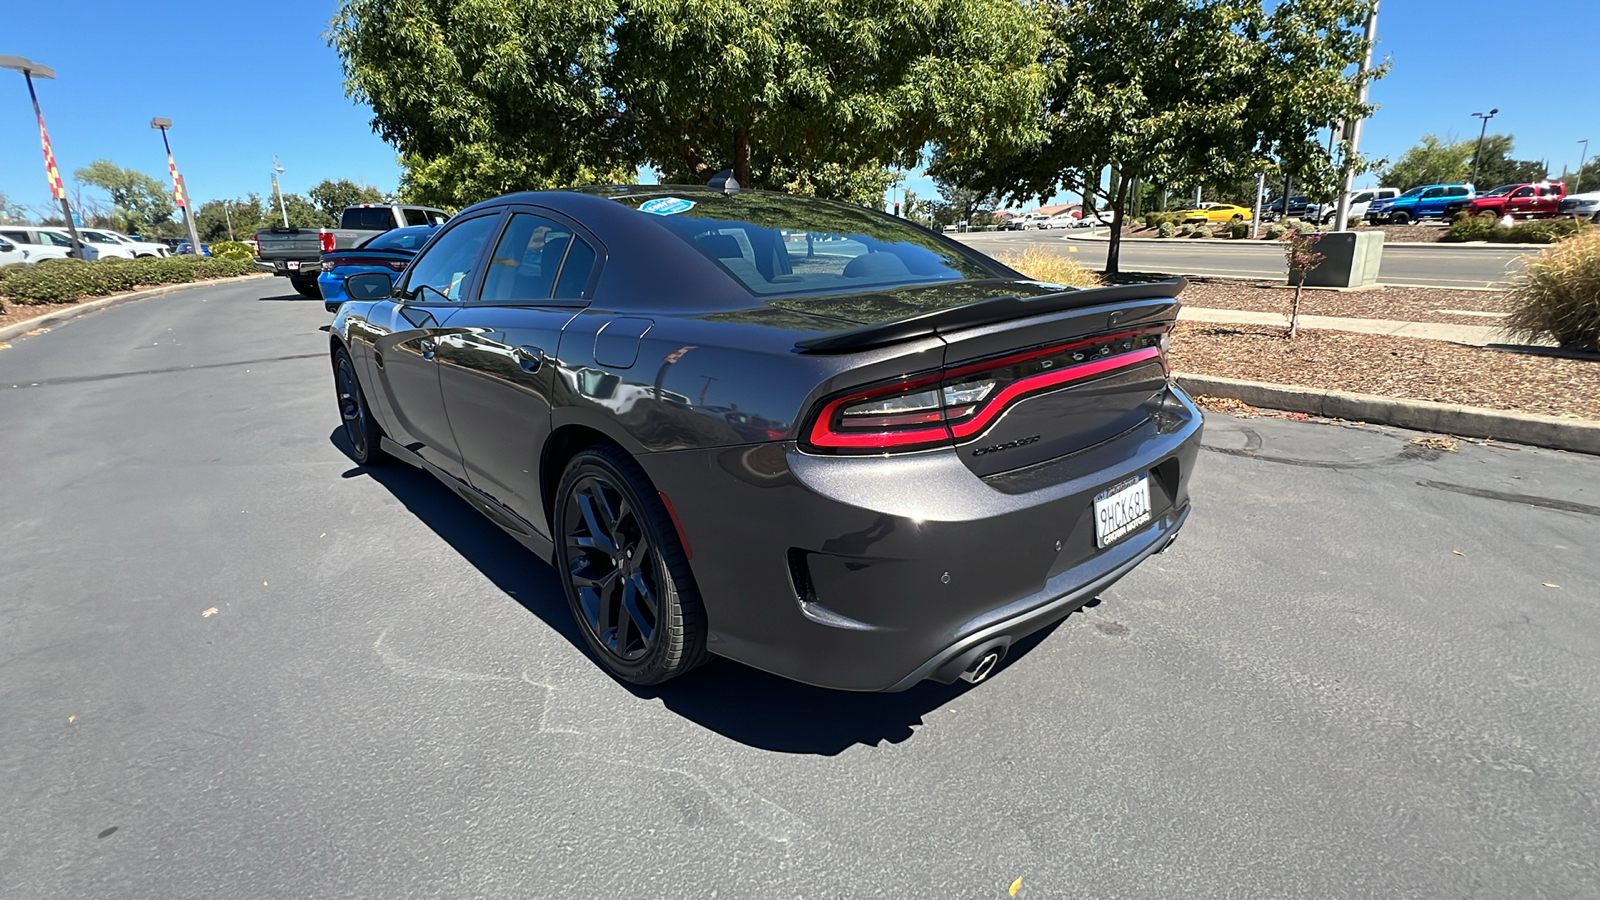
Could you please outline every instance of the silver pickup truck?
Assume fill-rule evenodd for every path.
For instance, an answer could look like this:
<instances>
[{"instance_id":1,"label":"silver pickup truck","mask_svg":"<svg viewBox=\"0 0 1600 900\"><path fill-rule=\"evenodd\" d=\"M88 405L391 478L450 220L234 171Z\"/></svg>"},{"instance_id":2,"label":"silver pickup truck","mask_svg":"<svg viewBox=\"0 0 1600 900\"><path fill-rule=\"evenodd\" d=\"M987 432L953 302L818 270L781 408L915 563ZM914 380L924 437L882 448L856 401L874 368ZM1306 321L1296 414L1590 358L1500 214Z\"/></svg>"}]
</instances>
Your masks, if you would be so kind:
<instances>
[{"instance_id":1,"label":"silver pickup truck","mask_svg":"<svg viewBox=\"0 0 1600 900\"><path fill-rule=\"evenodd\" d=\"M449 214L436 208L393 204L364 204L343 209L339 227L315 229L277 226L258 230L256 236L258 266L272 271L275 276L289 277L297 293L315 299L321 299L317 281L322 253L355 248L374 236L396 228L417 225L442 224L450 218Z\"/></svg>"}]
</instances>

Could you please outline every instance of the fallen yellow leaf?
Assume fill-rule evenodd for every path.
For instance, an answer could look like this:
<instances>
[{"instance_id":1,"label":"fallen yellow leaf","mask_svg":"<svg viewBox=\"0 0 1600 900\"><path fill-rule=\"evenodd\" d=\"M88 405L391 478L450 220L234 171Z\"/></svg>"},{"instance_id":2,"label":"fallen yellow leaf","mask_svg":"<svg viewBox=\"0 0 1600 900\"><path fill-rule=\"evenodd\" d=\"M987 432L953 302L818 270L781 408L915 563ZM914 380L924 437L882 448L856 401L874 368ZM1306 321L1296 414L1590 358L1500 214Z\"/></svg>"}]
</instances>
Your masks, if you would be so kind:
<instances>
[{"instance_id":1,"label":"fallen yellow leaf","mask_svg":"<svg viewBox=\"0 0 1600 900\"><path fill-rule=\"evenodd\" d=\"M0 342L0 350L10 349L12 344L5 342Z\"/></svg>"},{"instance_id":2,"label":"fallen yellow leaf","mask_svg":"<svg viewBox=\"0 0 1600 900\"><path fill-rule=\"evenodd\" d=\"M1022 877L1019 876L1011 885L1009 891L1010 896L1014 897L1018 895L1018 893L1021 888L1023 881Z\"/></svg>"},{"instance_id":3,"label":"fallen yellow leaf","mask_svg":"<svg viewBox=\"0 0 1600 900\"><path fill-rule=\"evenodd\" d=\"M34 336L46 333L48 333L51 329L47 327L42 327L25 332L23 336Z\"/></svg>"},{"instance_id":4,"label":"fallen yellow leaf","mask_svg":"<svg viewBox=\"0 0 1600 900\"><path fill-rule=\"evenodd\" d=\"M1465 556L1465 554L1458 550L1452 550L1452 553L1459 556Z\"/></svg>"},{"instance_id":5,"label":"fallen yellow leaf","mask_svg":"<svg viewBox=\"0 0 1600 900\"><path fill-rule=\"evenodd\" d=\"M75 715L69 715L69 716L68 720L69 724L75 722Z\"/></svg>"},{"instance_id":6,"label":"fallen yellow leaf","mask_svg":"<svg viewBox=\"0 0 1600 900\"><path fill-rule=\"evenodd\" d=\"M1560 585L1552 583L1543 583L1543 587L1544 586L1551 588L1555 588L1559 589Z\"/></svg>"},{"instance_id":7,"label":"fallen yellow leaf","mask_svg":"<svg viewBox=\"0 0 1600 900\"><path fill-rule=\"evenodd\" d=\"M212 607L207 609L202 612L202 617L210 617L218 613L218 609L216 607Z\"/></svg>"},{"instance_id":8,"label":"fallen yellow leaf","mask_svg":"<svg viewBox=\"0 0 1600 900\"><path fill-rule=\"evenodd\" d=\"M265 581L263 583L264 586L269 586L269 582Z\"/></svg>"}]
</instances>

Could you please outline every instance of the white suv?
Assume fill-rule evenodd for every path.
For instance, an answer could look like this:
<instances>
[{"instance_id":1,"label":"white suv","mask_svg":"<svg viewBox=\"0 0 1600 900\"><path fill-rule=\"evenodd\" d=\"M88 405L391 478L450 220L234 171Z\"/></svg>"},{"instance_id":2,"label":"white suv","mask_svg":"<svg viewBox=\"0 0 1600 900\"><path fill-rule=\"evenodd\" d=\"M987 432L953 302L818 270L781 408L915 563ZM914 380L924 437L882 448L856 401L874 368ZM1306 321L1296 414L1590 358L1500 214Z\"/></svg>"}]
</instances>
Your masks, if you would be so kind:
<instances>
[{"instance_id":1,"label":"white suv","mask_svg":"<svg viewBox=\"0 0 1600 900\"><path fill-rule=\"evenodd\" d=\"M135 240L119 232L96 228L86 229L79 228L79 234L86 243L94 244L99 251L100 257L117 256L128 258L155 257L164 257L170 255L170 249L166 245Z\"/></svg>"},{"instance_id":2,"label":"white suv","mask_svg":"<svg viewBox=\"0 0 1600 900\"><path fill-rule=\"evenodd\" d=\"M1349 213L1350 217L1364 221L1371 203L1377 200L1397 198L1401 193L1400 189L1389 187L1378 187L1356 191L1351 194ZM1323 224L1332 224L1337 214L1337 204L1333 203L1319 209L1319 221Z\"/></svg>"},{"instance_id":3,"label":"white suv","mask_svg":"<svg viewBox=\"0 0 1600 900\"><path fill-rule=\"evenodd\" d=\"M23 262L36 262L42 259L68 257L72 248L71 238L65 230L59 228L32 226L0 226L0 237L17 246L16 250L21 252Z\"/></svg>"}]
</instances>

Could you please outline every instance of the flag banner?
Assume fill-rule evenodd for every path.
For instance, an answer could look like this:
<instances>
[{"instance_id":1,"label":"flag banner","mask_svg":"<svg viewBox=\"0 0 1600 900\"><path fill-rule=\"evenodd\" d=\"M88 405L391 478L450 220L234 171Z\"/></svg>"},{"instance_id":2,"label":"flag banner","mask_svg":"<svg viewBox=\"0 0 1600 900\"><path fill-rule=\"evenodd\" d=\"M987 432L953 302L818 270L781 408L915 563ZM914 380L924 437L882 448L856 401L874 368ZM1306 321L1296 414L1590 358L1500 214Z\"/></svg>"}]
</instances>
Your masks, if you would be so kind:
<instances>
[{"instance_id":1,"label":"flag banner","mask_svg":"<svg viewBox=\"0 0 1600 900\"><path fill-rule=\"evenodd\" d=\"M40 115L38 121L48 180L53 198L58 202L66 199L66 194L53 152L51 144L42 115Z\"/></svg>"}]
</instances>

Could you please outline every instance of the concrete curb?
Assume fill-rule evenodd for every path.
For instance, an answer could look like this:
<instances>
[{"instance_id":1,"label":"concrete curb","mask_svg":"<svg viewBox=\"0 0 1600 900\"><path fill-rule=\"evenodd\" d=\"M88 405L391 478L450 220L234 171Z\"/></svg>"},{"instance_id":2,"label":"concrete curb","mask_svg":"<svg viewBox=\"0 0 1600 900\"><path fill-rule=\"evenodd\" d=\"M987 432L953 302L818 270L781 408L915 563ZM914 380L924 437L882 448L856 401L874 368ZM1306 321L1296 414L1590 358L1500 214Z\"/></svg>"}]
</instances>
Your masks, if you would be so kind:
<instances>
[{"instance_id":1,"label":"concrete curb","mask_svg":"<svg viewBox=\"0 0 1600 900\"><path fill-rule=\"evenodd\" d=\"M1505 243L1495 243L1479 241L1458 243L1385 241L1383 246L1385 251L1397 248L1403 249L1424 248L1431 250L1478 248L1518 250L1540 250L1550 248L1551 244ZM1209 238L1197 239L1177 236L1170 238L1139 238L1123 237L1122 243L1181 244L1187 246L1204 246L1242 248L1268 246L1276 246L1276 242L1260 238L1253 239ZM1083 234L1069 234L1063 237L1067 240L1109 242L1109 235L1092 232Z\"/></svg>"},{"instance_id":2,"label":"concrete curb","mask_svg":"<svg viewBox=\"0 0 1600 900\"><path fill-rule=\"evenodd\" d=\"M1600 455L1600 422L1514 412L1251 381L1178 373L1175 377L1186 392L1235 399L1253 406L1332 418L1354 420L1454 436L1480 438Z\"/></svg>"},{"instance_id":3,"label":"concrete curb","mask_svg":"<svg viewBox=\"0 0 1600 900\"><path fill-rule=\"evenodd\" d=\"M87 313L133 301L172 293L192 288L245 281L264 277L266 273L260 273L164 286L147 290L96 298L81 302L72 307L0 328L0 341L6 341L14 337L39 328L54 326L71 320Z\"/></svg>"}]
</instances>

